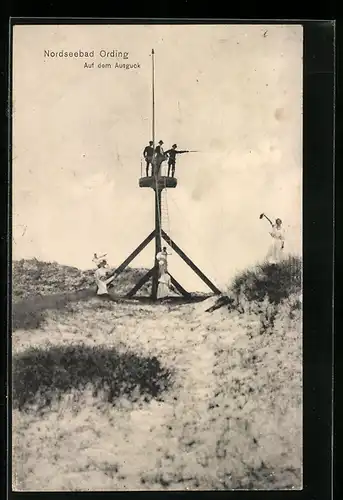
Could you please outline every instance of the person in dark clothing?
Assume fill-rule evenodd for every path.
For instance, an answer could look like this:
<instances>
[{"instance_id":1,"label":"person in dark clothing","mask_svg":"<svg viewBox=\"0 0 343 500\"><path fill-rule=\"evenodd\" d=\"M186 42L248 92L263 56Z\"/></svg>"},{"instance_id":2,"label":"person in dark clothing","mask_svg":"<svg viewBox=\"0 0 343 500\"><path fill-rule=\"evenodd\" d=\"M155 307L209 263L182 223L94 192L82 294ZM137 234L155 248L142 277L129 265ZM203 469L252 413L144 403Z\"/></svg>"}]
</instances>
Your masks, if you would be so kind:
<instances>
[{"instance_id":1,"label":"person in dark clothing","mask_svg":"<svg viewBox=\"0 0 343 500\"><path fill-rule=\"evenodd\" d=\"M148 178L149 174L149 166L152 165L153 153L153 141L149 141L149 145L145 147L144 152L143 150L143 155L145 159L146 163L146 175Z\"/></svg>"},{"instance_id":2,"label":"person in dark clothing","mask_svg":"<svg viewBox=\"0 0 343 500\"><path fill-rule=\"evenodd\" d=\"M175 174L176 156L178 154L187 153L190 151L186 150L177 150L177 145L173 144L172 148L164 153L169 156L168 157L168 178L170 175L170 171L172 175L173 178Z\"/></svg>"},{"instance_id":3,"label":"person in dark clothing","mask_svg":"<svg viewBox=\"0 0 343 500\"><path fill-rule=\"evenodd\" d=\"M163 142L161 139L155 149L154 161L155 169L157 175L159 174L162 162L166 160L167 158L163 148Z\"/></svg>"}]
</instances>

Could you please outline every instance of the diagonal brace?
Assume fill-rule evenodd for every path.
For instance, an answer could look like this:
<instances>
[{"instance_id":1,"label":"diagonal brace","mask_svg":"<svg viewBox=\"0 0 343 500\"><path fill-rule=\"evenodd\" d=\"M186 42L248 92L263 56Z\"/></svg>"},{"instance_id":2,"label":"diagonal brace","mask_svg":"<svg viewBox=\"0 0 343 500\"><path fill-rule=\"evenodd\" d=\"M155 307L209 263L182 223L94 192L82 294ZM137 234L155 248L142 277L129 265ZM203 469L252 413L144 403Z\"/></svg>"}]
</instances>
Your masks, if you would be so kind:
<instances>
[{"instance_id":1,"label":"diagonal brace","mask_svg":"<svg viewBox=\"0 0 343 500\"><path fill-rule=\"evenodd\" d=\"M120 274L131 262L148 244L155 236L155 230L153 230L149 235L125 260L122 264L118 266L111 276L116 276Z\"/></svg>"},{"instance_id":2,"label":"diagonal brace","mask_svg":"<svg viewBox=\"0 0 343 500\"><path fill-rule=\"evenodd\" d=\"M131 298L148 280L153 274L155 268L151 268L137 283L126 295L127 298Z\"/></svg>"},{"instance_id":3,"label":"diagonal brace","mask_svg":"<svg viewBox=\"0 0 343 500\"><path fill-rule=\"evenodd\" d=\"M169 276L170 276L172 285L176 288L178 292L182 294L184 297L188 298L192 295L190 293L186 291L174 277L168 272Z\"/></svg>"},{"instance_id":4,"label":"diagonal brace","mask_svg":"<svg viewBox=\"0 0 343 500\"><path fill-rule=\"evenodd\" d=\"M214 285L190 259L176 244L165 232L162 228L161 234L166 243L170 245L174 250L189 266L215 294L221 294L221 291Z\"/></svg>"}]
</instances>

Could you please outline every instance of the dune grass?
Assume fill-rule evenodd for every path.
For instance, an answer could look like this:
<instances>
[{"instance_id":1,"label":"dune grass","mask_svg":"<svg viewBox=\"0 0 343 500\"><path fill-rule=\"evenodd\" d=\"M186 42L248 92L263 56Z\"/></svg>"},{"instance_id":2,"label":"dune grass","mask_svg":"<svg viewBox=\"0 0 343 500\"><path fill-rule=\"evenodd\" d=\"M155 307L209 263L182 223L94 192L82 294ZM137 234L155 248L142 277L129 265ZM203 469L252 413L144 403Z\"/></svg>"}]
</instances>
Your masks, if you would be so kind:
<instances>
[{"instance_id":1,"label":"dune grass","mask_svg":"<svg viewBox=\"0 0 343 500\"><path fill-rule=\"evenodd\" d=\"M276 264L262 263L254 266L238 274L234 279L229 288L239 302L242 298L251 303L260 303L266 299L272 304L280 304L281 301L294 293L300 293L302 286L302 263L300 258L296 256L291 256Z\"/></svg>"},{"instance_id":2,"label":"dune grass","mask_svg":"<svg viewBox=\"0 0 343 500\"><path fill-rule=\"evenodd\" d=\"M13 261L12 272L12 330L23 329L38 329L46 319L46 311L68 309L69 305L74 302L87 301L96 294L96 287L94 281L94 270L81 271L71 266L62 266L54 262L41 262L36 259ZM146 272L146 269L138 269L126 268L115 281L115 289L118 294L125 294L133 287ZM145 294L148 285L144 285L140 292Z\"/></svg>"},{"instance_id":3,"label":"dune grass","mask_svg":"<svg viewBox=\"0 0 343 500\"><path fill-rule=\"evenodd\" d=\"M62 300L62 295L71 294L70 299L73 297L73 292L85 291L90 289L95 291L94 273L95 269L84 270L82 271L74 267L62 265L55 262L43 262L36 259L24 259L17 261L13 261L12 270L12 279L13 283L12 292L12 299L15 303L32 298L37 299L37 297L58 296ZM146 273L147 269L138 269L127 267L114 282L116 290L119 294L123 294L129 291L132 286ZM146 285L141 288L143 294L146 289Z\"/></svg>"},{"instance_id":4,"label":"dune grass","mask_svg":"<svg viewBox=\"0 0 343 500\"><path fill-rule=\"evenodd\" d=\"M299 293L301 289L301 259L291 258L276 266L260 265L238 276L227 289L237 298L234 307L217 309L212 313L205 312L215 299L196 304L164 305L100 302L95 298L71 302L59 309L48 309L43 323L33 329L22 327L13 332L13 385L14 395L13 430L13 483L17 490L71 491L88 490L151 490L300 489L302 485L302 315Z\"/></svg>"}]
</instances>

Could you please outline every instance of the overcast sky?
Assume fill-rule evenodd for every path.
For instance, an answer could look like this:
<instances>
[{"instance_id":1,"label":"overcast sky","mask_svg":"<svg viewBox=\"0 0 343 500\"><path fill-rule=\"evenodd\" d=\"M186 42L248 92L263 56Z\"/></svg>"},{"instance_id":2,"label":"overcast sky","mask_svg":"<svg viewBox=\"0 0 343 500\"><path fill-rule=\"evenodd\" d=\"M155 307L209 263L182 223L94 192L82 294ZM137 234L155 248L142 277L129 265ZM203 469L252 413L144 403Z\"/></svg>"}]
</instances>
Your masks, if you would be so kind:
<instances>
[{"instance_id":1,"label":"overcast sky","mask_svg":"<svg viewBox=\"0 0 343 500\"><path fill-rule=\"evenodd\" d=\"M151 137L151 48L156 51L156 140L163 139L167 148L176 142L181 149L194 149L200 152L178 157L176 172L179 187L167 191L171 236L205 273L221 287L238 271L265 257L270 241L267 222L258 220L260 212L283 219L287 233L286 249L294 253L301 253L302 153L302 28L298 26L225 25L200 26L15 26L13 60L13 258L36 258L90 269L93 252L107 252L110 265L117 266L154 228L154 199L152 190L138 188L142 150ZM174 253L170 258L170 271L188 289L208 290ZM44 58L44 50L74 50L95 51L95 68L84 68L85 58ZM133 70L114 69L116 59L101 59L98 54L101 49L130 52L126 63L139 63L140 67ZM152 267L154 246L152 242L132 264ZM111 68L97 69L98 62L113 64Z\"/></svg>"}]
</instances>

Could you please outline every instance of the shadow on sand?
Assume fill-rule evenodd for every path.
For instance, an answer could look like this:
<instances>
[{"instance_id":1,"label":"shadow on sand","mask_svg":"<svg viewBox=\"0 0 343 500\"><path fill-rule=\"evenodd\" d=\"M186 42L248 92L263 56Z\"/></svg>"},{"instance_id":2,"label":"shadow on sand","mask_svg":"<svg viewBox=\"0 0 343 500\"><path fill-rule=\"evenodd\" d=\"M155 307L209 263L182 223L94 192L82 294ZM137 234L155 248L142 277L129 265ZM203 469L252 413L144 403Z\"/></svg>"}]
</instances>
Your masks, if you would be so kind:
<instances>
[{"instance_id":1,"label":"shadow on sand","mask_svg":"<svg viewBox=\"0 0 343 500\"><path fill-rule=\"evenodd\" d=\"M44 319L44 311L49 310L63 310L71 302L86 300L88 300L96 295L96 288L88 288L73 292L61 293L42 296L41 294L27 299L12 303L12 331L22 328L27 329L34 329L39 327Z\"/></svg>"},{"instance_id":2,"label":"shadow on sand","mask_svg":"<svg viewBox=\"0 0 343 500\"><path fill-rule=\"evenodd\" d=\"M54 399L58 399L64 394L74 390L81 395L87 386L91 385L94 395L101 394L105 401L115 404L116 400L122 396L127 396L132 402L143 395L147 398L157 398L171 385L173 372L160 364L159 360L154 356L141 356L131 352L117 352L115 348L111 348L104 346L88 346L83 344L70 346L53 346L47 349L31 348L22 353L15 355L13 359L13 403L15 408L22 409L27 406L36 404L40 410L50 405Z\"/></svg>"}]
</instances>

